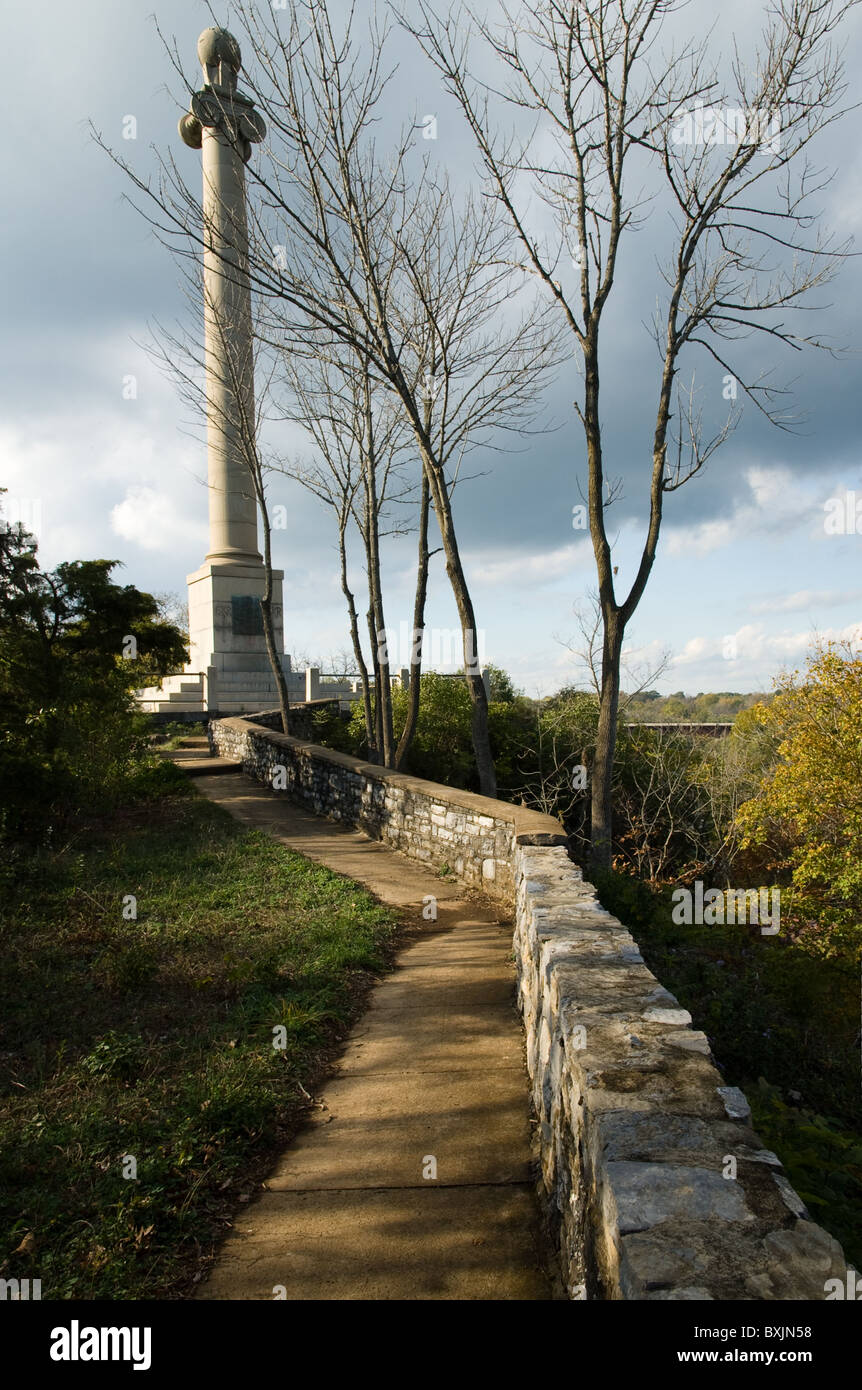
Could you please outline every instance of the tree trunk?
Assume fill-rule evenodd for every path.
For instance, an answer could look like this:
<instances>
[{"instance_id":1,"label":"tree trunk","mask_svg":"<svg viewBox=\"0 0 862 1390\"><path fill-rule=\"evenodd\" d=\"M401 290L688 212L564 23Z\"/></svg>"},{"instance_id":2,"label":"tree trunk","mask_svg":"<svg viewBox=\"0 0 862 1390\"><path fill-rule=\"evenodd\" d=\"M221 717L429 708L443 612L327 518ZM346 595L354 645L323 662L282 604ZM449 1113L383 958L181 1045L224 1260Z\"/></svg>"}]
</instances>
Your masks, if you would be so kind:
<instances>
[{"instance_id":1,"label":"tree trunk","mask_svg":"<svg viewBox=\"0 0 862 1390\"><path fill-rule=\"evenodd\" d=\"M602 665L602 679L595 755L593 767L591 807L591 845L590 860L593 867L603 870L611 869L613 846L613 819L612 792L620 687L620 668L623 628L616 614L605 617L605 630Z\"/></svg>"},{"instance_id":2,"label":"tree trunk","mask_svg":"<svg viewBox=\"0 0 862 1390\"><path fill-rule=\"evenodd\" d=\"M377 678L376 705L382 764L387 767L394 767L390 668L385 639L385 623L379 572L379 555L375 554L372 568L369 574L369 624L373 638L378 644L376 666Z\"/></svg>"},{"instance_id":3,"label":"tree trunk","mask_svg":"<svg viewBox=\"0 0 862 1390\"><path fill-rule=\"evenodd\" d=\"M447 487L429 450L422 447L423 464L429 483L442 538L447 571L458 611L462 632L466 679L472 705L472 738L481 794L493 798L497 795L496 772L490 745L487 695L478 665L478 643L473 605L460 557Z\"/></svg>"},{"instance_id":4,"label":"tree trunk","mask_svg":"<svg viewBox=\"0 0 862 1390\"><path fill-rule=\"evenodd\" d=\"M365 524L364 531L369 587L369 621L373 620L372 642L376 641L377 707L380 750L383 766L394 767L394 744L389 661L385 638L385 624L380 567L379 522L379 507L376 485L376 455L369 383L367 373L364 379L365 403L365 446L363 452L363 474L365 498Z\"/></svg>"},{"instance_id":5,"label":"tree trunk","mask_svg":"<svg viewBox=\"0 0 862 1390\"><path fill-rule=\"evenodd\" d=\"M477 659L478 645L472 601L460 557L452 513L450 496L442 467L438 465L429 431L430 410L426 409L424 422L418 413L413 395L399 372L391 379L404 404L414 430L441 534L447 573L458 610L462 633L465 664L465 675L472 706L472 738L481 794L493 798L497 795L496 771L491 750L487 698Z\"/></svg>"},{"instance_id":6,"label":"tree trunk","mask_svg":"<svg viewBox=\"0 0 862 1390\"><path fill-rule=\"evenodd\" d=\"M490 746L487 697L478 664L477 651L478 645L474 611L450 517L446 516L441 530L446 558L446 569L457 605L462 631L466 681L472 704L472 740L475 754L481 794L490 797L496 797L496 772Z\"/></svg>"},{"instance_id":7,"label":"tree trunk","mask_svg":"<svg viewBox=\"0 0 862 1390\"><path fill-rule=\"evenodd\" d=\"M496 770L491 750L490 740L488 700L475 649L475 621L468 595L469 617L461 619L465 638L465 664L468 687L473 706L472 713L472 738L480 784L480 794L495 799L497 795Z\"/></svg>"},{"instance_id":8,"label":"tree trunk","mask_svg":"<svg viewBox=\"0 0 862 1390\"><path fill-rule=\"evenodd\" d=\"M373 755L369 760L379 764L383 762L383 713L380 699L381 681L381 664L379 659L378 642L373 606L369 603L366 618L372 654L372 665L374 680L374 686L372 706L374 733L374 744Z\"/></svg>"},{"instance_id":9,"label":"tree trunk","mask_svg":"<svg viewBox=\"0 0 862 1390\"><path fill-rule=\"evenodd\" d=\"M426 596L430 554L428 543L428 529L430 505L430 491L427 477L423 468L421 480L417 579L415 592L407 715L395 756L395 768L402 771L416 732L420 705L422 657L422 638L424 633Z\"/></svg>"},{"instance_id":10,"label":"tree trunk","mask_svg":"<svg viewBox=\"0 0 862 1390\"><path fill-rule=\"evenodd\" d=\"M365 660L359 633L359 624L354 595L349 585L347 565L346 542L346 516L340 519L339 539L341 582L342 591L347 601L352 644L355 658L361 679L363 698L363 707L367 741L369 752L369 761L373 762L377 760L372 751L376 754L374 720L368 669Z\"/></svg>"},{"instance_id":11,"label":"tree trunk","mask_svg":"<svg viewBox=\"0 0 862 1390\"><path fill-rule=\"evenodd\" d=\"M261 615L266 647L278 694L283 733L290 734L289 698L286 680L275 640L272 612L272 575L270 526L267 507L263 498L262 487L258 498L262 521L265 579L264 594L260 601Z\"/></svg>"}]
</instances>

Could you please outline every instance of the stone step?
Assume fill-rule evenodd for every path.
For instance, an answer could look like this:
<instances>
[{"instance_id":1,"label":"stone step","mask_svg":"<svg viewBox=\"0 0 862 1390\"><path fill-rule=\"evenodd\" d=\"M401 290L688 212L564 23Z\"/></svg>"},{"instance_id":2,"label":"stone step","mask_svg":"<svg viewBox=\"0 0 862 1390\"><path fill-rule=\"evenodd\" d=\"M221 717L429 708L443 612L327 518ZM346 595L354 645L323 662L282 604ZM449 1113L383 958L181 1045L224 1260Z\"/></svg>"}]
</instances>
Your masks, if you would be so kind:
<instances>
[{"instance_id":1,"label":"stone step","mask_svg":"<svg viewBox=\"0 0 862 1390\"><path fill-rule=\"evenodd\" d=\"M188 775L194 777L241 772L242 764L239 760L210 756L208 749L184 749L164 751L162 756L172 761L177 767Z\"/></svg>"},{"instance_id":2,"label":"stone step","mask_svg":"<svg viewBox=\"0 0 862 1390\"><path fill-rule=\"evenodd\" d=\"M165 677L161 686L146 687L146 691L152 691L164 695L175 692L201 692L203 688L202 677L190 675L174 675Z\"/></svg>"},{"instance_id":3,"label":"stone step","mask_svg":"<svg viewBox=\"0 0 862 1390\"><path fill-rule=\"evenodd\" d=\"M259 702L250 699L246 701L219 701L218 714L225 717L240 716L252 717L257 714L263 712Z\"/></svg>"},{"instance_id":4,"label":"stone step","mask_svg":"<svg viewBox=\"0 0 862 1390\"><path fill-rule=\"evenodd\" d=\"M219 687L239 687L277 689L276 683L271 677L257 676L251 673L234 676L220 676L217 683Z\"/></svg>"},{"instance_id":5,"label":"stone step","mask_svg":"<svg viewBox=\"0 0 862 1390\"><path fill-rule=\"evenodd\" d=\"M145 713L171 714L176 713L191 713L204 714L203 701L153 701L139 702L139 708Z\"/></svg>"}]
</instances>

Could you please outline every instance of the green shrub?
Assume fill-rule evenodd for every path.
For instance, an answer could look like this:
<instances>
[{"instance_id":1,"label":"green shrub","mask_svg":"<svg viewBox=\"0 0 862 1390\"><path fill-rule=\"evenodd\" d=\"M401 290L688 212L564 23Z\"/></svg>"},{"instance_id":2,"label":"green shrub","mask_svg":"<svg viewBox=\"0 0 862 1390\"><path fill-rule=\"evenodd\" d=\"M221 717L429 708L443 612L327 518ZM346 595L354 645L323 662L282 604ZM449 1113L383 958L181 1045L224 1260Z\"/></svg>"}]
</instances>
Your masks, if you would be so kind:
<instances>
[{"instance_id":1,"label":"green shrub","mask_svg":"<svg viewBox=\"0 0 862 1390\"><path fill-rule=\"evenodd\" d=\"M132 1080L138 1074L145 1051L144 1041L140 1035L126 1035L110 1031L94 1046L90 1053L80 1059L79 1064L80 1069L90 1076L101 1078L114 1078L120 1080Z\"/></svg>"}]
</instances>

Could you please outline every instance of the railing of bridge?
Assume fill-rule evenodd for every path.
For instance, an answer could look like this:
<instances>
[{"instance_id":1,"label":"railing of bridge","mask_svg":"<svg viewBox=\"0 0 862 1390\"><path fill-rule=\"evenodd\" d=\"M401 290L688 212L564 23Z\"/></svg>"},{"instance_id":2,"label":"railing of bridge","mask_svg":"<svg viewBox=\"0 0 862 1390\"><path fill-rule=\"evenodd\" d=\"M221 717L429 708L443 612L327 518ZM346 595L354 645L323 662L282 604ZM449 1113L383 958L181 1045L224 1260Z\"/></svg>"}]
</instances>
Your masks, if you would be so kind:
<instances>
[{"instance_id":1,"label":"railing of bridge","mask_svg":"<svg viewBox=\"0 0 862 1390\"><path fill-rule=\"evenodd\" d=\"M728 736L733 727L733 722L677 721L651 722L643 721L630 721L625 726L631 729L642 728L664 733L678 733L718 737Z\"/></svg>"}]
</instances>

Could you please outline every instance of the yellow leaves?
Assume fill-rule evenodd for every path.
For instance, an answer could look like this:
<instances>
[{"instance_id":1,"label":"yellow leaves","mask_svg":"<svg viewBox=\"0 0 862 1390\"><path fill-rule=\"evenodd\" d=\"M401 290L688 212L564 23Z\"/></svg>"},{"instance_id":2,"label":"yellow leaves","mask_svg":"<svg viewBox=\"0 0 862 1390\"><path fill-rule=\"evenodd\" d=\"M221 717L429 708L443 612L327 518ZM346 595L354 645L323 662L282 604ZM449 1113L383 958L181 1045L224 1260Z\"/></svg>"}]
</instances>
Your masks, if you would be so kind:
<instances>
[{"instance_id":1,"label":"yellow leaves","mask_svg":"<svg viewBox=\"0 0 862 1390\"><path fill-rule=\"evenodd\" d=\"M27 1232L13 1253L30 1257L34 1254L37 1247L37 1241L35 1233L31 1231Z\"/></svg>"},{"instance_id":2,"label":"yellow leaves","mask_svg":"<svg viewBox=\"0 0 862 1390\"><path fill-rule=\"evenodd\" d=\"M149 1236L152 1234L155 1228L154 1223L145 1227L135 1228L134 1235L134 1248L140 1250L148 1241Z\"/></svg>"},{"instance_id":3,"label":"yellow leaves","mask_svg":"<svg viewBox=\"0 0 862 1390\"><path fill-rule=\"evenodd\" d=\"M858 865L862 862L862 652L849 643L828 643L815 646L802 673L783 674L775 681L776 693L772 703L751 710L757 723L775 735L777 742L777 761L762 779L757 794L738 809L736 823L743 848L781 845L795 885L806 897L799 907L825 929L832 923L862 923L862 882Z\"/></svg>"}]
</instances>

